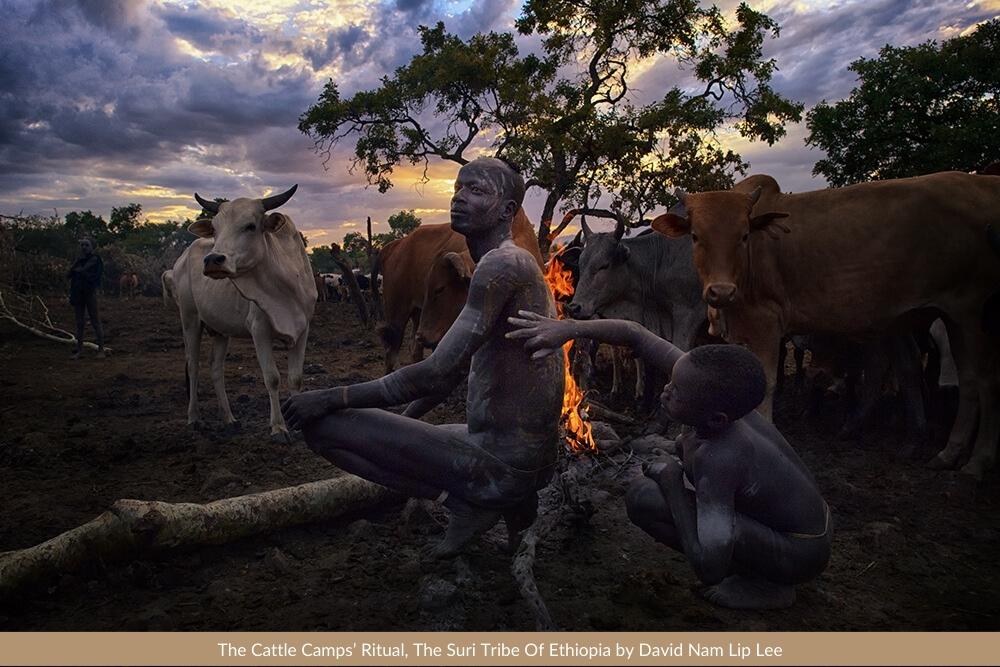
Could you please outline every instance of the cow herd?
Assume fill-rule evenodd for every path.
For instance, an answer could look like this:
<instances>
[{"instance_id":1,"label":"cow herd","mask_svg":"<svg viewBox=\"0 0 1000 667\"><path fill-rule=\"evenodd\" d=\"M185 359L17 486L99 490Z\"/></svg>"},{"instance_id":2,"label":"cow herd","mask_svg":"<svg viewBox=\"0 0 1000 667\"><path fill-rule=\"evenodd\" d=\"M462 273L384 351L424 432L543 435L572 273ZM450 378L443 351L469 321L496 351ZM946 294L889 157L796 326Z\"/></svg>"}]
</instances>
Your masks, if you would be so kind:
<instances>
[{"instance_id":1,"label":"cow herd","mask_svg":"<svg viewBox=\"0 0 1000 667\"><path fill-rule=\"evenodd\" d=\"M956 468L979 478L995 464L1000 427L1000 176L948 172L796 194L783 193L771 176L751 176L727 191L677 194L678 205L652 220L651 229L629 237L621 221L612 232L595 232L584 222L576 243L559 258L574 267L576 291L565 312L571 317L630 319L686 350L713 335L750 348L764 364L769 388L759 411L770 417L774 390L783 374L784 352L788 340L813 350L813 365L821 364L826 350L850 350L849 356L874 360L864 366L862 394L875 395L890 375L908 406L919 404L924 355L915 341L932 340L936 351L951 349L955 367L943 353L940 383L957 383L960 405L946 446L932 460L933 467ZM298 230L287 216L273 211L294 195L295 187L280 195L219 203L197 198L215 217L195 222L190 229L199 237L163 277L164 292L180 309L187 360L190 424L198 420L197 381L199 339L203 330L213 336L212 378L225 424L234 423L224 389L223 363L230 336L252 337L271 401L271 436L282 440L289 437L278 407L278 373L271 348L281 339L289 346L289 389L299 391L310 318L327 281L313 272ZM385 323L381 328L387 374L397 366L407 324L413 324L412 361L434 348L462 310L475 266L462 237L444 225L425 225L380 250L373 273L381 276ZM522 209L513 222L513 240L542 263L535 232ZM920 430L923 406L907 415L907 423Z\"/></svg>"}]
</instances>

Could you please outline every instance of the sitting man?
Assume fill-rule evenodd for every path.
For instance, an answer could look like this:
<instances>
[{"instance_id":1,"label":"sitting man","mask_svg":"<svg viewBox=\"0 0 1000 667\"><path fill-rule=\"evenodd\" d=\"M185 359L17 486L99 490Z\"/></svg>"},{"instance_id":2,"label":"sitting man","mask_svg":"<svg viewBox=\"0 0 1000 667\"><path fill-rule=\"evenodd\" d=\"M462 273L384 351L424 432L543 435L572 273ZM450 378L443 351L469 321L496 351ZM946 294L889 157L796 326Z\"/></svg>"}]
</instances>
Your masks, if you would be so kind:
<instances>
[{"instance_id":1,"label":"sitting man","mask_svg":"<svg viewBox=\"0 0 1000 667\"><path fill-rule=\"evenodd\" d=\"M693 427L695 431L677 441L681 462L671 457L652 463L626 493L628 517L658 541L685 554L705 588L704 597L717 605L740 609L768 609L789 607L795 600L794 585L816 578L827 567L831 541L830 512L810 472L781 434L754 409L764 397L766 382L760 361L745 348L729 345L707 345L686 353L634 323L616 320L558 321L526 311L508 320L521 328L508 334L509 338L526 339L525 346L539 360L560 349L567 340L579 337L632 348L646 363L654 364L672 378L661 395L661 403L674 420Z\"/></svg>"},{"instance_id":2,"label":"sitting man","mask_svg":"<svg viewBox=\"0 0 1000 667\"><path fill-rule=\"evenodd\" d=\"M451 228L465 236L472 258L477 262L466 306L430 357L374 381L303 393L286 400L281 409L289 428L302 429L308 446L344 470L414 497L441 500L452 513L444 541L431 551L431 556L448 557L458 553L471 538L495 525L503 516L513 548L520 532L535 520L539 490L547 483L553 471L558 449L558 426L563 390L563 361L559 355L535 362L519 343L504 336L511 328L506 319L522 309L554 314L554 303L535 259L511 240L511 224L524 196L524 182L517 172L499 159L480 158L460 168L451 205ZM413 418L432 408L463 380L470 368L466 424L432 425ZM374 409L411 402L404 416Z\"/></svg>"}]
</instances>

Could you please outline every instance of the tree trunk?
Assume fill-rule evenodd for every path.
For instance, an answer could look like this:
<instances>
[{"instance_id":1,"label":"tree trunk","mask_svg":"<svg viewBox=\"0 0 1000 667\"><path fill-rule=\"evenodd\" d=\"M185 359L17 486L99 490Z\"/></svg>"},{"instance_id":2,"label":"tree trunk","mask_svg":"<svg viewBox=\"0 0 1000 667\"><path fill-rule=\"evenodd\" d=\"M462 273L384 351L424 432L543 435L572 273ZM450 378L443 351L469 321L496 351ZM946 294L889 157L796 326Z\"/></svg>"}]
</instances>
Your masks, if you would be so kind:
<instances>
[{"instance_id":1,"label":"tree trunk","mask_svg":"<svg viewBox=\"0 0 1000 667\"><path fill-rule=\"evenodd\" d=\"M541 218L538 235L539 248L544 261L548 259L551 243L550 234L553 216L561 194L554 190L549 192L544 205Z\"/></svg>"},{"instance_id":2,"label":"tree trunk","mask_svg":"<svg viewBox=\"0 0 1000 667\"><path fill-rule=\"evenodd\" d=\"M342 273L343 279L347 285L358 310L359 316L363 325L368 328L370 322L368 306L363 294L359 287L351 266L349 261L342 252L338 244L334 243L330 245L332 258Z\"/></svg>"},{"instance_id":3,"label":"tree trunk","mask_svg":"<svg viewBox=\"0 0 1000 667\"><path fill-rule=\"evenodd\" d=\"M131 500L119 500L107 511L88 523L68 531L34 547L0 554L0 600L6 599L21 589L91 564L125 560L180 547L223 544L253 535L316 521L332 519L347 512L370 508L397 495L383 487L350 474L337 478L202 504Z\"/></svg>"}]
</instances>

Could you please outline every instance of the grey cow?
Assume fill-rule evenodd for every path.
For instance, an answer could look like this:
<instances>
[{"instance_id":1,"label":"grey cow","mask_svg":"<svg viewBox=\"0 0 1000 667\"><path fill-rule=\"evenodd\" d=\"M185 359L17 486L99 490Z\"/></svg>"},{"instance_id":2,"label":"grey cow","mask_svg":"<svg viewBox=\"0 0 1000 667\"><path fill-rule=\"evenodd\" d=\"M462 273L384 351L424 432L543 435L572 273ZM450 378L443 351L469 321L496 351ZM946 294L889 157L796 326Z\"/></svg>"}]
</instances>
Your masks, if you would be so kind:
<instances>
[{"instance_id":1,"label":"grey cow","mask_svg":"<svg viewBox=\"0 0 1000 667\"><path fill-rule=\"evenodd\" d=\"M596 317L634 321L685 351L691 349L697 336L706 326L706 309L701 297L702 288L693 262L690 238L669 239L659 234L645 233L629 238L624 238L625 225L619 221L614 232L594 233L583 219L584 245L579 257L579 279L572 302L567 307L567 313L576 320Z\"/></svg>"}]
</instances>

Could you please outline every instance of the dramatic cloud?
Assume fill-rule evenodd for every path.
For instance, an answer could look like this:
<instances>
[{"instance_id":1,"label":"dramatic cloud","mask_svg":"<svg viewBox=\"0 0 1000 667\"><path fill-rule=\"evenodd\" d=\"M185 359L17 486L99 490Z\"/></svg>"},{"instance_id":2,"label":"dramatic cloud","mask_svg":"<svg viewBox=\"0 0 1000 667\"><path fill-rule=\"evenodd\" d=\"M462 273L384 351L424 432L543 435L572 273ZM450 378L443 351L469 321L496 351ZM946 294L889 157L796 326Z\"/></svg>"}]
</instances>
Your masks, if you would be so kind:
<instances>
[{"instance_id":1,"label":"dramatic cloud","mask_svg":"<svg viewBox=\"0 0 1000 667\"><path fill-rule=\"evenodd\" d=\"M164 0L0 0L0 212L49 213L88 209L107 216L111 208L135 200L153 220L196 215L192 191L209 196L260 196L299 183L300 189L286 209L315 242L334 242L372 217L378 232L391 212L413 207L428 222L444 222L456 164L432 163L427 184L420 184L421 168L399 168L395 188L385 195L364 186L363 175L349 173L351 146L338 147L325 170L309 139L296 130L298 117L317 97L328 79L336 80L345 94L377 86L381 77L408 61L419 48L418 26L441 22L464 39L483 30L511 30L521 4L513 0ZM855 0L835 3L806 0L770 0L754 3L781 22L781 38L766 45L781 67L774 83L779 91L810 106L822 99L835 100L848 94L855 82L847 67L855 58L875 56L883 44L910 44L957 35L1000 11L997 0L915 3L902 0ZM824 186L808 174L819 155L804 146L805 128L798 126L774 148L748 143L724 134L720 139L738 149L757 171L771 172L788 191ZM671 85L695 85L691 78L669 62L652 60L638 65L632 82L639 98L654 99ZM542 200L534 193L527 201L528 214L537 219ZM537 49L538 40L518 38L524 50ZM719 3L731 12L736 0Z\"/></svg>"}]
</instances>

